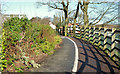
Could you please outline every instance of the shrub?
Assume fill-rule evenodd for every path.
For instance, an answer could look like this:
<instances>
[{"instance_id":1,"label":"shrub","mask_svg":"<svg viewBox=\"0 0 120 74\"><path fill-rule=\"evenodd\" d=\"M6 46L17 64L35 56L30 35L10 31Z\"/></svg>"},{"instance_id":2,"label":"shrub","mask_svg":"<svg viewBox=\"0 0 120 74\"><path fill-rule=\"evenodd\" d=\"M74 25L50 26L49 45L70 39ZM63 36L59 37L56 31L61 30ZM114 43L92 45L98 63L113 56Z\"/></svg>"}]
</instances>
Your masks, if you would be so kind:
<instances>
[{"instance_id":1,"label":"shrub","mask_svg":"<svg viewBox=\"0 0 120 74\"><path fill-rule=\"evenodd\" d=\"M42 52L46 54L51 54L52 51L54 51L55 45L60 43L61 41L61 39L53 29L48 25L42 25L35 23L31 23L31 21L26 18L21 18L21 19L17 17L13 17L15 18L12 18L4 22L3 29L3 34L2 38L3 42L2 46L4 55L3 56L4 58L3 59L5 60L3 65L4 65L8 64L7 65L9 68L6 68L7 72L10 68L13 69L11 68L12 66L14 70L18 72L22 72L21 70L23 69L18 69L21 67L17 67L17 64L15 64L19 61L22 61L18 63L24 63L28 68L31 64L34 66L35 66L34 64L38 65L34 62L34 57L38 56L39 53ZM7 63L5 63L6 61L7 59ZM14 66L15 66L16 66L15 69ZM20 64L22 65L24 64Z\"/></svg>"}]
</instances>

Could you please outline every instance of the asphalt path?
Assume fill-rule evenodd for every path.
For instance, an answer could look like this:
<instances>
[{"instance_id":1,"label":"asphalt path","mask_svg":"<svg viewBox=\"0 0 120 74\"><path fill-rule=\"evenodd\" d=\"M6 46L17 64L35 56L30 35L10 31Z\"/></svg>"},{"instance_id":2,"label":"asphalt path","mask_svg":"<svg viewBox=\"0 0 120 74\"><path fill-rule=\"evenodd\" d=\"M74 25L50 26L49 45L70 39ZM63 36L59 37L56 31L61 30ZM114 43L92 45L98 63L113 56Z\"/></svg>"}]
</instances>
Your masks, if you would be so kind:
<instances>
[{"instance_id":1,"label":"asphalt path","mask_svg":"<svg viewBox=\"0 0 120 74\"><path fill-rule=\"evenodd\" d=\"M68 39L64 37L62 37L63 42L62 43L61 45L60 43L61 48L56 49L55 53L54 54L47 57L43 63L42 62L40 68L36 68L32 69L32 72L72 72L73 64L74 66L75 52L75 47L73 43Z\"/></svg>"}]
</instances>

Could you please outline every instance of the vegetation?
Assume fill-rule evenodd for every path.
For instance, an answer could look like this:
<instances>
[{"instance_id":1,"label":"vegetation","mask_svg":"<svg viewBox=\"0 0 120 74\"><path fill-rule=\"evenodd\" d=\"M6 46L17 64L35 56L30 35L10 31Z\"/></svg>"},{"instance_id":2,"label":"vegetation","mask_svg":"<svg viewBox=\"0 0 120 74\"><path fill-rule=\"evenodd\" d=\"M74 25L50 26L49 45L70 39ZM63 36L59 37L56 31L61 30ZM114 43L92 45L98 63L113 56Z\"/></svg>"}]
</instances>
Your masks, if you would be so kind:
<instances>
[{"instance_id":1,"label":"vegetation","mask_svg":"<svg viewBox=\"0 0 120 74\"><path fill-rule=\"evenodd\" d=\"M47 24L48 25L50 21L50 17L46 17L42 18L38 17L33 17L31 20L31 22L42 24L46 24L45 25Z\"/></svg>"},{"instance_id":2,"label":"vegetation","mask_svg":"<svg viewBox=\"0 0 120 74\"><path fill-rule=\"evenodd\" d=\"M14 17L4 22L3 27L3 32L2 41L3 39L2 48L2 54L3 58L2 59L3 61L2 66L3 64L2 71L15 72L22 72L26 70L26 68L29 69L31 67L37 67L37 68L41 65L37 63L36 62L36 58L40 57L40 54L46 54L48 55L53 53L55 46L61 42L61 39L53 29L48 25L43 25L36 23L31 23L31 21L26 18L22 18Z\"/></svg>"},{"instance_id":3,"label":"vegetation","mask_svg":"<svg viewBox=\"0 0 120 74\"><path fill-rule=\"evenodd\" d=\"M68 12L69 14L68 10L69 4L69 0L63 0L61 1L47 1L41 2L37 2L37 5L38 7L42 5L46 5L51 8L60 10L64 12L65 20L65 36L67 36L67 32L68 18Z\"/></svg>"}]
</instances>

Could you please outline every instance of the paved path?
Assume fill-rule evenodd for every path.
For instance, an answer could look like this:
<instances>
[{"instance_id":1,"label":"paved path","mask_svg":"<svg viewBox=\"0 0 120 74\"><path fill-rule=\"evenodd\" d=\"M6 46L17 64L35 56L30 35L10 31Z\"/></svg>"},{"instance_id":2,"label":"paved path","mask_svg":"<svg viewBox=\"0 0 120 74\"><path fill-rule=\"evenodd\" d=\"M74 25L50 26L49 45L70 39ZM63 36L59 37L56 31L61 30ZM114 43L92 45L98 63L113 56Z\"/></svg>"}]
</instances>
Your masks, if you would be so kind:
<instances>
[{"instance_id":1,"label":"paved path","mask_svg":"<svg viewBox=\"0 0 120 74\"><path fill-rule=\"evenodd\" d=\"M73 67L74 61L75 49L73 48L75 48L73 43L69 40L66 38L61 38L63 39L63 43L60 45L62 48L57 49L57 51L52 55L46 58L46 60L42 63L40 68L37 69L37 68L32 69L32 72L71 72Z\"/></svg>"},{"instance_id":2,"label":"paved path","mask_svg":"<svg viewBox=\"0 0 120 74\"><path fill-rule=\"evenodd\" d=\"M114 72L119 72L117 68L115 63L108 58L104 53L104 52L90 44L82 40L74 38L70 38L75 41L78 47L79 60L78 61L78 72L96 72L102 74L100 73L105 74L108 72L110 72L112 74L116 73Z\"/></svg>"}]
</instances>

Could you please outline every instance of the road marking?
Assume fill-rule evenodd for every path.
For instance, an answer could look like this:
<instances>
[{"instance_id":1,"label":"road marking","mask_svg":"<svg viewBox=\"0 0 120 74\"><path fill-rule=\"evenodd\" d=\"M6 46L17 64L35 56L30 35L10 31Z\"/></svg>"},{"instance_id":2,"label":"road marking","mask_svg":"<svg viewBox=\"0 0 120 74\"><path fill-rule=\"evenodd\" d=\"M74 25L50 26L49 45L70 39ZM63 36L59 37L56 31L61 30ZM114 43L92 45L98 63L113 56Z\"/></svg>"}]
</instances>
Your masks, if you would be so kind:
<instances>
[{"instance_id":1,"label":"road marking","mask_svg":"<svg viewBox=\"0 0 120 74\"><path fill-rule=\"evenodd\" d=\"M61 38L67 38L65 36L61 36Z\"/></svg>"},{"instance_id":2,"label":"road marking","mask_svg":"<svg viewBox=\"0 0 120 74\"><path fill-rule=\"evenodd\" d=\"M73 67L72 72L77 72L78 62L78 48L75 42L69 38L67 37L65 38L68 38L72 43L73 41L73 43L75 47L75 58Z\"/></svg>"}]
</instances>

